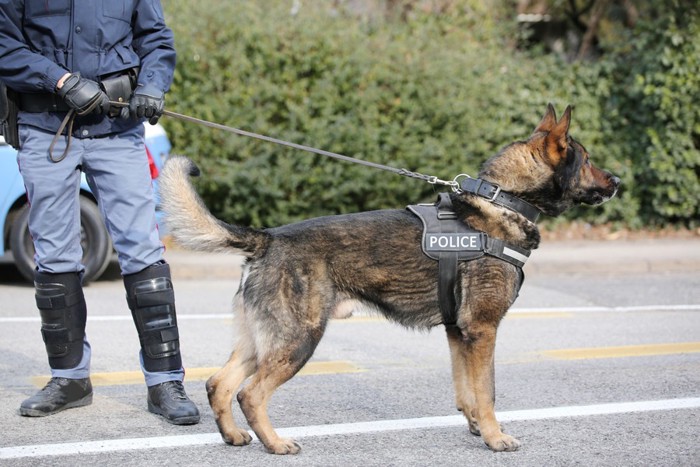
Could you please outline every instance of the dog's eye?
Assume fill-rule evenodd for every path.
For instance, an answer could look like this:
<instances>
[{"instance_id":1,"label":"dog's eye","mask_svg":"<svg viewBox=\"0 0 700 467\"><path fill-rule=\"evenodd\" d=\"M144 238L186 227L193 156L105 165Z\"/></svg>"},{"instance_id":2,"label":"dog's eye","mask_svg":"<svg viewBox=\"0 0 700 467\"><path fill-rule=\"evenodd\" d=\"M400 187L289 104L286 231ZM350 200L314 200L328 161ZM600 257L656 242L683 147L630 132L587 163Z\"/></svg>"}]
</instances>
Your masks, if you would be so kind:
<instances>
[{"instance_id":1,"label":"dog's eye","mask_svg":"<svg viewBox=\"0 0 700 467\"><path fill-rule=\"evenodd\" d=\"M586 167L587 166L590 167L591 163L590 165L590 160L587 156L584 163Z\"/></svg>"}]
</instances>

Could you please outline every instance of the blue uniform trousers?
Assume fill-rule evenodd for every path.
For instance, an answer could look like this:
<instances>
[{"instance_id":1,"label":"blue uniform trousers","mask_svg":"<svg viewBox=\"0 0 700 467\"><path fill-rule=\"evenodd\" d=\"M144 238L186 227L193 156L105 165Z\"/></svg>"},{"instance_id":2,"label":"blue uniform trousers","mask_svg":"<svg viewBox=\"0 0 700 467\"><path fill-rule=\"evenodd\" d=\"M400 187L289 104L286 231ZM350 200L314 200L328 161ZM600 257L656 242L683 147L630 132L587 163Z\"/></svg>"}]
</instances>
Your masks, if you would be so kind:
<instances>
[{"instance_id":1,"label":"blue uniform trousers","mask_svg":"<svg viewBox=\"0 0 700 467\"><path fill-rule=\"evenodd\" d=\"M18 163L25 185L30 206L29 226L36 252L35 259L39 271L49 273L83 272L84 268L81 264L79 190L81 171L85 172L88 183L95 196L118 257L122 275L134 274L161 260L164 248L159 236L156 222L153 189L144 142L144 127L140 124L122 133L94 138L73 138L67 156L60 162L50 161L48 150L54 135L39 129L24 125L20 126L21 149L18 154ZM85 378L89 375L91 352L86 336L82 361L76 368L64 370L52 369L52 377ZM172 380L183 380L184 370L156 373L146 372L141 358L141 366L148 386ZM54 149L54 156L61 155L66 147L67 138L62 136Z\"/></svg>"}]
</instances>

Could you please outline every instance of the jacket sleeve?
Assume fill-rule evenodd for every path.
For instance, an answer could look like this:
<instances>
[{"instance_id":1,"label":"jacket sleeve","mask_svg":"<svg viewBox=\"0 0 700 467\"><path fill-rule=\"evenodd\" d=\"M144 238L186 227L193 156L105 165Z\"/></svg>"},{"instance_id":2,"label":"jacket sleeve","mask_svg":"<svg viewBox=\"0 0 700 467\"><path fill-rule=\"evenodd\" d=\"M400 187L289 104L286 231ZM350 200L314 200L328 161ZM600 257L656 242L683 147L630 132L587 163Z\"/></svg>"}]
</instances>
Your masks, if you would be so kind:
<instances>
[{"instance_id":1,"label":"jacket sleeve","mask_svg":"<svg viewBox=\"0 0 700 467\"><path fill-rule=\"evenodd\" d=\"M57 64L37 53L33 52L25 41L21 28L24 6L24 1L0 0L0 79L9 87L20 92L55 92L55 87L58 81L67 71Z\"/></svg>"},{"instance_id":2,"label":"jacket sleeve","mask_svg":"<svg viewBox=\"0 0 700 467\"><path fill-rule=\"evenodd\" d=\"M134 38L133 45L136 52L139 56L141 69L137 80L140 85L151 83L156 85L165 92L169 90L173 77L176 61L173 31L166 26L160 0L137 0L136 14L133 26L133 34Z\"/></svg>"}]
</instances>

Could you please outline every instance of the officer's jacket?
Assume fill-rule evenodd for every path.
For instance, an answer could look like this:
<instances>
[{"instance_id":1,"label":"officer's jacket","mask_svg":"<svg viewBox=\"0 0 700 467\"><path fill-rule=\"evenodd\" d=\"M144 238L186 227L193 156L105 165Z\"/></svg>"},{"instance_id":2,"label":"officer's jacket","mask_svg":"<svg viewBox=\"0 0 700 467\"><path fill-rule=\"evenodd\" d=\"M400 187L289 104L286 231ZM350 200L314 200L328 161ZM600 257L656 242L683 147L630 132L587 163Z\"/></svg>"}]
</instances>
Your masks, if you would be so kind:
<instances>
[{"instance_id":1,"label":"officer's jacket","mask_svg":"<svg viewBox=\"0 0 700 467\"><path fill-rule=\"evenodd\" d=\"M54 93L57 82L67 72L80 72L83 77L98 81L101 77L140 66L139 84L153 83L166 92L172 81L176 57L172 31L165 25L160 0L0 0L0 79L9 87L21 93ZM96 136L119 132L138 123L133 120L114 119L100 116L77 118L74 136L81 137ZM20 112L19 122L51 131L57 130L65 113L34 113Z\"/></svg>"}]
</instances>

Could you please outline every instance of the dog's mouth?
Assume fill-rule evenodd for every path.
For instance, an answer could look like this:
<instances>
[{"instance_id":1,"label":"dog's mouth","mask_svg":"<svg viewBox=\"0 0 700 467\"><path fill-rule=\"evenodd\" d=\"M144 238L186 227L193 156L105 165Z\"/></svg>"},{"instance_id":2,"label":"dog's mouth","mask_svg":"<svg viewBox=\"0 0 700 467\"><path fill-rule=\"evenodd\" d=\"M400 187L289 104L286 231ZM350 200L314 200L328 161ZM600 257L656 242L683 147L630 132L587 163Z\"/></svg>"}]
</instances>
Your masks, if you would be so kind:
<instances>
[{"instance_id":1,"label":"dog's mouth","mask_svg":"<svg viewBox=\"0 0 700 467\"><path fill-rule=\"evenodd\" d=\"M602 204L606 202L612 198L616 193L616 190L612 195L608 196L605 196L597 193L593 195L593 196L590 203L587 203L592 206L597 206Z\"/></svg>"},{"instance_id":2,"label":"dog's mouth","mask_svg":"<svg viewBox=\"0 0 700 467\"><path fill-rule=\"evenodd\" d=\"M621 181L621 179L611 174L608 179L608 186L599 188L588 193L588 198L584 202L589 205L596 206L605 203L616 195L619 189Z\"/></svg>"}]
</instances>

